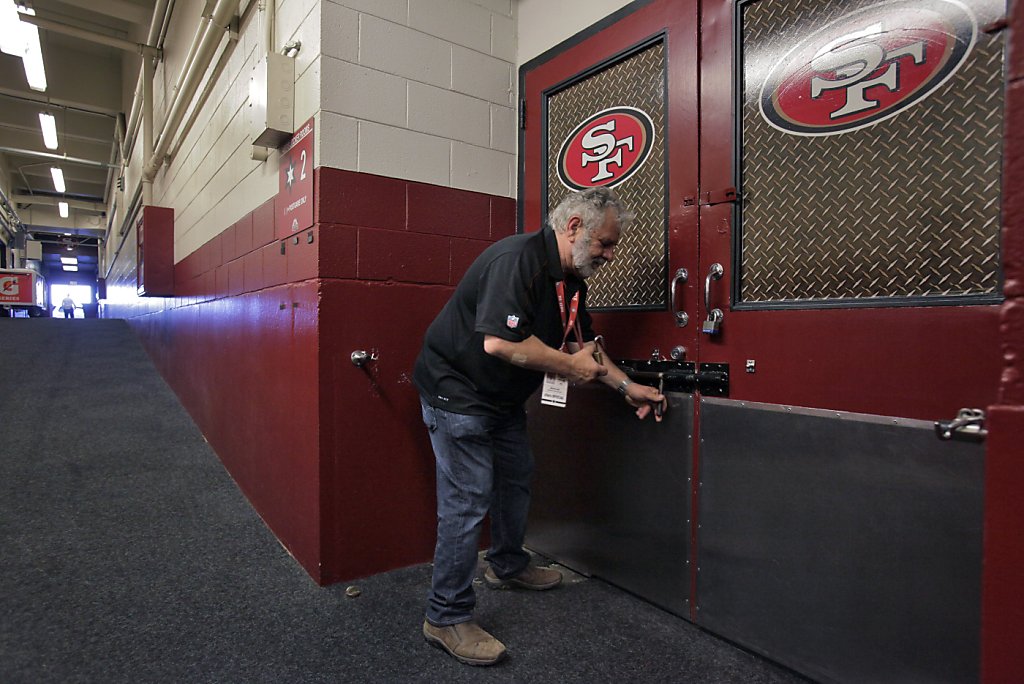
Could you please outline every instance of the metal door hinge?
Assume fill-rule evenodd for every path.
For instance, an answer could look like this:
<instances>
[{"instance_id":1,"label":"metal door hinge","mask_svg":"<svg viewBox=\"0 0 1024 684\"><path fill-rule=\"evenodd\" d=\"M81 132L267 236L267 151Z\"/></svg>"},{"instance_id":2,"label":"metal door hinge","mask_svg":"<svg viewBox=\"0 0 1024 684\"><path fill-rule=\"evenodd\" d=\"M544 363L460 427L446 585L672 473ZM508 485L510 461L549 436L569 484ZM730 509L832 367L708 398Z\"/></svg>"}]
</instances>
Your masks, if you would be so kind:
<instances>
[{"instance_id":1,"label":"metal door hinge","mask_svg":"<svg viewBox=\"0 0 1024 684\"><path fill-rule=\"evenodd\" d=\"M704 192L700 194L700 206L707 206L738 201L739 197L735 187L728 187L722 190Z\"/></svg>"},{"instance_id":2,"label":"metal door hinge","mask_svg":"<svg viewBox=\"0 0 1024 684\"><path fill-rule=\"evenodd\" d=\"M1008 21L1005 16L997 19L982 27L981 26L981 31L989 35L993 35L999 33L1008 28Z\"/></svg>"},{"instance_id":3,"label":"metal door hinge","mask_svg":"<svg viewBox=\"0 0 1024 684\"><path fill-rule=\"evenodd\" d=\"M987 431L984 426L985 414L983 410L977 409L962 408L955 419L951 421L935 421L934 426L937 436L942 440L950 440L976 442L983 442L987 436Z\"/></svg>"},{"instance_id":4,"label":"metal door hinge","mask_svg":"<svg viewBox=\"0 0 1024 684\"><path fill-rule=\"evenodd\" d=\"M521 99L520 103L519 116L519 128L524 131L526 127L526 119L527 103L525 99Z\"/></svg>"}]
</instances>

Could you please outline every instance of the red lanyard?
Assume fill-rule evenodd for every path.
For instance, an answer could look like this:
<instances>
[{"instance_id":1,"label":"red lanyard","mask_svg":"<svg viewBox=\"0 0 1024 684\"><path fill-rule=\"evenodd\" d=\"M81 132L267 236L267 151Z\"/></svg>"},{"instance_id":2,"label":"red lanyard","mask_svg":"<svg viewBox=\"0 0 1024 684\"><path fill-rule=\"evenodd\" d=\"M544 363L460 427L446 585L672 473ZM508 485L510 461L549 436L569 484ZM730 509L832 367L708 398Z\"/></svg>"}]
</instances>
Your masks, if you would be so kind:
<instances>
[{"instance_id":1,"label":"red lanyard","mask_svg":"<svg viewBox=\"0 0 1024 684\"><path fill-rule=\"evenodd\" d=\"M567 318L566 311L564 285L563 281L556 282L556 289L559 305L559 309L562 322L564 326L564 331L562 343L560 349L564 350L566 346L566 340L571 329L575 332L576 340L577 344L583 345L581 330L577 319L579 300L579 290L574 294L570 303L568 316Z\"/></svg>"}]
</instances>

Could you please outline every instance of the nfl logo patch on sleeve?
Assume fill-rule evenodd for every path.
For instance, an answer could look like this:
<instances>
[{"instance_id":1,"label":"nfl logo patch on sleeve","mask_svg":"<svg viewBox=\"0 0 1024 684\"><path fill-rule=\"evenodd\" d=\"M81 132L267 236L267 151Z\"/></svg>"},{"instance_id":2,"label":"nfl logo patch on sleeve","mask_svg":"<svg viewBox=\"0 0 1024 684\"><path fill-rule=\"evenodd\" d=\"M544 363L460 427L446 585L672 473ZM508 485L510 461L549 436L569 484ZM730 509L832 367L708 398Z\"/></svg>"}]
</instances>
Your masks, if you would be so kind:
<instances>
[{"instance_id":1,"label":"nfl logo patch on sleeve","mask_svg":"<svg viewBox=\"0 0 1024 684\"><path fill-rule=\"evenodd\" d=\"M514 330L518 328L520 320L520 318L513 314L507 316L506 322L506 326L510 329Z\"/></svg>"}]
</instances>

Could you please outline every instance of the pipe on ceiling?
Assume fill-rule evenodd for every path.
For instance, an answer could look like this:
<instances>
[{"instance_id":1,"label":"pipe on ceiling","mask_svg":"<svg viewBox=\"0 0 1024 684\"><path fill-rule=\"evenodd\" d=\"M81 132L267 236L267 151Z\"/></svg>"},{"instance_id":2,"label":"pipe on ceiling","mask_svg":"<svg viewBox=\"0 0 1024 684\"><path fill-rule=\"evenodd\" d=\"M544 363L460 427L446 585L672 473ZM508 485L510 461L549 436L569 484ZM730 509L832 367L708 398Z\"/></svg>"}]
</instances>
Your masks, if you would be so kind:
<instances>
[{"instance_id":1,"label":"pipe on ceiling","mask_svg":"<svg viewBox=\"0 0 1024 684\"><path fill-rule=\"evenodd\" d=\"M74 199L60 196L44 195L34 195L16 194L11 196L11 201L22 205L33 204L55 206L61 202L67 203L70 207L98 213L102 213L106 212L106 206L101 203Z\"/></svg>"},{"instance_id":2,"label":"pipe on ceiling","mask_svg":"<svg viewBox=\"0 0 1024 684\"><path fill-rule=\"evenodd\" d=\"M142 44L98 33L46 18L19 13L19 17L22 21L50 31L72 36L80 39L139 54L145 57L153 57L159 59L161 55L161 50L148 44Z\"/></svg>"},{"instance_id":3,"label":"pipe on ceiling","mask_svg":"<svg viewBox=\"0 0 1024 684\"><path fill-rule=\"evenodd\" d=\"M56 160L69 163L102 168L118 168L118 165L110 163L75 157L71 157L65 154L60 154L50 153L0 146L0 152L25 156Z\"/></svg>"}]
</instances>

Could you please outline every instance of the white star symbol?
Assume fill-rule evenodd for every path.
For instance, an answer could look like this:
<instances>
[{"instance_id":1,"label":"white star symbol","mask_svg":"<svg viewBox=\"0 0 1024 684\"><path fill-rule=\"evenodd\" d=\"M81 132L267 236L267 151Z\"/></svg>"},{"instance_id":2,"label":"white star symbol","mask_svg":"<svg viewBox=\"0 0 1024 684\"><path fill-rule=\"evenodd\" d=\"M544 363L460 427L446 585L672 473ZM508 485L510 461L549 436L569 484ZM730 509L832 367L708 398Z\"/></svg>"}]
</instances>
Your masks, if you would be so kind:
<instances>
[{"instance_id":1,"label":"white star symbol","mask_svg":"<svg viewBox=\"0 0 1024 684\"><path fill-rule=\"evenodd\" d=\"M287 177L286 182L287 187L290 189L294 183L295 179L294 178L294 163L290 160L289 165L286 173Z\"/></svg>"}]
</instances>

